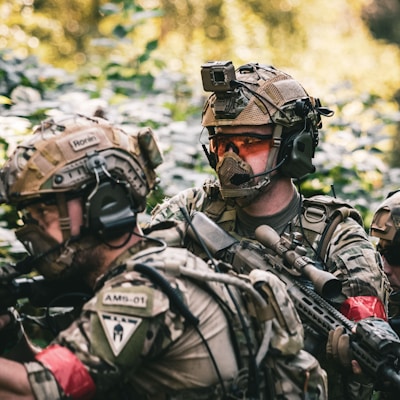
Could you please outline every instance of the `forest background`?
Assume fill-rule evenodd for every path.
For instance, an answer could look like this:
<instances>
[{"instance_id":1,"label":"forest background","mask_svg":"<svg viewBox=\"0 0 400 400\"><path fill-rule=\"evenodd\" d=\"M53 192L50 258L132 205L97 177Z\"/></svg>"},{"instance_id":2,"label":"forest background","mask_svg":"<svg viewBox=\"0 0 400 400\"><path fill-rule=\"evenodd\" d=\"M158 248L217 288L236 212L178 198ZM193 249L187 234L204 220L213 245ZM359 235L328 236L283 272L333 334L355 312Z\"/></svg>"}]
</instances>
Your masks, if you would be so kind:
<instances>
[{"instance_id":1,"label":"forest background","mask_svg":"<svg viewBox=\"0 0 400 400\"><path fill-rule=\"evenodd\" d=\"M150 125L159 136L166 160L158 171L162 182L149 203L148 211L165 196L170 196L187 187L201 184L204 178L213 174L202 152L200 142L202 105L206 97L201 85L200 65L211 60L232 60L236 67L248 62L271 64L293 75L312 95L321 99L322 103L335 111L334 117L325 119L314 163L317 171L300 183L304 194L334 194L348 201L362 212L367 230L373 211L388 192L399 188L400 172L400 27L400 0L214 0L68 0L0 0L0 163L4 161L22 138L43 118L73 112L92 114L100 108L105 112L107 118L129 130ZM4 256L14 255L21 250L14 240L11 230L17 226L15 210L2 206L1 211L0 242Z\"/></svg>"}]
</instances>

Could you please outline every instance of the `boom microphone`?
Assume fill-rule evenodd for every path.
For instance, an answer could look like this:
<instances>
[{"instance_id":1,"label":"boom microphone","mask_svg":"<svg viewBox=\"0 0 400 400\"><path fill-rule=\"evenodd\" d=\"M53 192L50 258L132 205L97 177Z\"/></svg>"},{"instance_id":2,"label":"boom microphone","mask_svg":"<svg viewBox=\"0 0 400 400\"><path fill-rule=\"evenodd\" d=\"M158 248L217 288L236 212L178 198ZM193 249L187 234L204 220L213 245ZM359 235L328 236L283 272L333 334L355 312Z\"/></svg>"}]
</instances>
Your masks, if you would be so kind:
<instances>
[{"instance_id":1,"label":"boom microphone","mask_svg":"<svg viewBox=\"0 0 400 400\"><path fill-rule=\"evenodd\" d=\"M238 186L249 181L254 178L257 177L266 175L274 171L280 167L285 162L287 157L284 157L275 167L261 173L256 174L252 175L248 174L234 174L230 180L230 182L234 185Z\"/></svg>"}]
</instances>

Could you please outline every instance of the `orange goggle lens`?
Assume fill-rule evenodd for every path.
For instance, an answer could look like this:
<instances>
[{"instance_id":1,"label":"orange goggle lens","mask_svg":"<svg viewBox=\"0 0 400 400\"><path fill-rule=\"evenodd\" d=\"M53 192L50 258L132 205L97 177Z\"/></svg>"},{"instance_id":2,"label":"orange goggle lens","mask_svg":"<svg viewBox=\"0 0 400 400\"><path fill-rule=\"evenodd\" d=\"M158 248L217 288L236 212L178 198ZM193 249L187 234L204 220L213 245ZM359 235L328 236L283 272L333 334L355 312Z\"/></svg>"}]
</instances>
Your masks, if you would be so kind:
<instances>
[{"instance_id":1,"label":"orange goggle lens","mask_svg":"<svg viewBox=\"0 0 400 400\"><path fill-rule=\"evenodd\" d=\"M249 155L255 153L269 151L272 144L272 135L266 135L250 134L242 135L218 134L210 137L210 150L220 158L228 151L233 151L241 157L244 158Z\"/></svg>"}]
</instances>

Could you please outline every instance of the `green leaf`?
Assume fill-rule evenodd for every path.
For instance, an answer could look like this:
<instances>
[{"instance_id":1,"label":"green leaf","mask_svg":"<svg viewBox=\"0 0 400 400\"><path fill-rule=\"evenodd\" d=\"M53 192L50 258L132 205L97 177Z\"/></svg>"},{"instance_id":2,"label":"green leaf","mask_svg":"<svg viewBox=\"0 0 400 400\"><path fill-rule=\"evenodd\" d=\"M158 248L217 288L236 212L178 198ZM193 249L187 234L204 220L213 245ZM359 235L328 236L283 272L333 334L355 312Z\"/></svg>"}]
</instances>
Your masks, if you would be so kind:
<instances>
[{"instance_id":1,"label":"green leaf","mask_svg":"<svg viewBox=\"0 0 400 400\"><path fill-rule=\"evenodd\" d=\"M2 104L11 105L12 103L11 99L5 96L0 95L0 104Z\"/></svg>"},{"instance_id":2,"label":"green leaf","mask_svg":"<svg viewBox=\"0 0 400 400\"><path fill-rule=\"evenodd\" d=\"M120 24L117 24L113 30L113 34L119 38L123 38L127 35L128 31L125 27Z\"/></svg>"}]
</instances>

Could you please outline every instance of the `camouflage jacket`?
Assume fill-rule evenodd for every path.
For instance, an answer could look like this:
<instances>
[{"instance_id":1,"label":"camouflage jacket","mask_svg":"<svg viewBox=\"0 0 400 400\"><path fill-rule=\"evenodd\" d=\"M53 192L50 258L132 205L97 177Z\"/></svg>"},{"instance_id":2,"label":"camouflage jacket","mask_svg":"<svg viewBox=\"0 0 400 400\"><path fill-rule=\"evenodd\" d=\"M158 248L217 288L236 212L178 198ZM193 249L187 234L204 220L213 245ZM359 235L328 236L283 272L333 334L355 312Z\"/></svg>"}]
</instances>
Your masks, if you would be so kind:
<instances>
[{"instance_id":1,"label":"camouflage jacket","mask_svg":"<svg viewBox=\"0 0 400 400\"><path fill-rule=\"evenodd\" d=\"M389 319L392 327L396 332L399 336L400 334L400 291L395 291L397 292L392 292L389 298Z\"/></svg>"},{"instance_id":2,"label":"camouflage jacket","mask_svg":"<svg viewBox=\"0 0 400 400\"><path fill-rule=\"evenodd\" d=\"M238 278L231 274L215 273L204 261L182 248L143 247L142 241L140 247L134 247L115 261L109 273L99 279L95 295L84 305L81 316L57 336L53 343L64 346L74 353L88 370L96 386L96 399L261 399L272 398L281 399L326 399L326 377L315 361L302 351L303 330L296 314L283 310L284 316L296 334L288 338L272 313L261 306L262 321L254 317L261 301L255 305L251 295L242 296L243 286L237 287ZM282 348L287 360L296 359L304 373L294 387L279 387L279 380L274 379L275 387L268 387L270 367L264 358L266 351L280 352ZM36 398L61 399L68 398L60 389L52 374L38 362L26 363L29 378ZM288 299L279 282L266 275L265 282L271 293L276 293L276 301L283 305ZM282 363L281 368L287 372L292 366Z\"/></svg>"},{"instance_id":3,"label":"camouflage jacket","mask_svg":"<svg viewBox=\"0 0 400 400\"><path fill-rule=\"evenodd\" d=\"M389 284L383 270L380 259L375 250L369 241L364 229L353 212L350 216L345 215L329 234L328 243L323 246L322 260L325 269L335 275L342 283L342 295L332 301L338 308L346 298L361 296L373 296L379 298L386 306L389 290ZM242 232L238 232L238 213L234 205L221 199L218 182L206 182L203 188L190 188L157 206L152 212L152 225L170 219L181 220L185 219L180 208L186 209L189 215L196 211L202 211L226 231L240 237ZM322 366L328 371L329 393L329 399L370 399L372 394L372 386L362 384L354 380L348 373L342 374L337 367L326 360L325 351L325 342L314 332L305 325L305 333L306 349L316 355ZM302 215L288 211L287 222L284 227L279 233L297 231L301 230L309 241L304 244L308 251L307 255L314 259L321 246L323 227L319 224L307 223L310 212L310 207L316 205L316 213L317 219L330 221L323 214L331 207L335 209L351 208L344 203L326 196L319 196L315 199L303 199ZM324 208L324 203L331 205ZM308 202L309 207L303 206Z\"/></svg>"}]
</instances>

